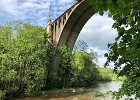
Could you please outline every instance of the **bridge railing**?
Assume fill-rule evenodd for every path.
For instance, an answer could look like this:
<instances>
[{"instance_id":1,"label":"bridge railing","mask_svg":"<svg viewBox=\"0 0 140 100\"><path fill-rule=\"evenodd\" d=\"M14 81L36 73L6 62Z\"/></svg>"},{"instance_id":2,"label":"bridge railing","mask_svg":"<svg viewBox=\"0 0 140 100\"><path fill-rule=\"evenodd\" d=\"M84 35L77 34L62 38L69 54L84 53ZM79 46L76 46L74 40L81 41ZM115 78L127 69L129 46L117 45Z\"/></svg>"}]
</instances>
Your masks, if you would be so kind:
<instances>
[{"instance_id":1,"label":"bridge railing","mask_svg":"<svg viewBox=\"0 0 140 100\"><path fill-rule=\"evenodd\" d=\"M61 19L61 17L66 16L66 13L70 13L73 9L78 3L77 1L76 3L75 3L68 9L63 13L56 19L52 22L52 24L58 22L56 21Z\"/></svg>"},{"instance_id":2,"label":"bridge railing","mask_svg":"<svg viewBox=\"0 0 140 100\"><path fill-rule=\"evenodd\" d=\"M53 42L54 45L55 47L58 42L60 35L60 33L63 28L63 27L67 20L69 16L69 15L71 12L75 7L75 6L79 3L77 2L75 3L68 9L62 14L53 22L52 21L51 27L52 27L53 41Z\"/></svg>"}]
</instances>

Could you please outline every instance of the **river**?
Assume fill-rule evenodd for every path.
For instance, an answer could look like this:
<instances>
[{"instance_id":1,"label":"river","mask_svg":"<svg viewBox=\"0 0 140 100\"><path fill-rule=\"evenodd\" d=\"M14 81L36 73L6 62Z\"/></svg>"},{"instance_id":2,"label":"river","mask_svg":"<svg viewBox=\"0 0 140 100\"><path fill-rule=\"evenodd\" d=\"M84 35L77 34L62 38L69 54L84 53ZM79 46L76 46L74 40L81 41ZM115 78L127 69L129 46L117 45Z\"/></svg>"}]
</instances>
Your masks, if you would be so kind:
<instances>
[{"instance_id":1,"label":"river","mask_svg":"<svg viewBox=\"0 0 140 100\"><path fill-rule=\"evenodd\" d=\"M88 91L87 92L71 93L62 93L54 94L50 94L46 96L34 97L29 97L18 99L14 99L17 100L112 100L112 99L108 97L109 98L103 99L105 98L93 98L92 93L96 91L104 92L111 91L118 91L118 90L121 86L122 82L118 82L112 81L113 82L100 83L98 87L94 88L92 88ZM122 100L124 100L123 98Z\"/></svg>"}]
</instances>

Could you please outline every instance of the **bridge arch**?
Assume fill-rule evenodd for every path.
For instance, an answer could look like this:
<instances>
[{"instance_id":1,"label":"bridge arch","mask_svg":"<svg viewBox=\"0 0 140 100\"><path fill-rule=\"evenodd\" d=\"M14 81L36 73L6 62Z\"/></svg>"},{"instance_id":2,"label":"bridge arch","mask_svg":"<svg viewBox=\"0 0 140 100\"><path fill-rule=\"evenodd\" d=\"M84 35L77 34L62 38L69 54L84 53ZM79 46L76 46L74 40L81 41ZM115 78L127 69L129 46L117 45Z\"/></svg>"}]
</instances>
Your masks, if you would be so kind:
<instances>
[{"instance_id":1,"label":"bridge arch","mask_svg":"<svg viewBox=\"0 0 140 100\"><path fill-rule=\"evenodd\" d=\"M77 0L79 1L75 4L69 9L65 12L52 23L51 22L49 19L46 30L49 34L50 32L50 37L49 41L52 45L54 49L53 50L54 54L52 60L52 66L55 73L53 74L57 74L59 62L59 57L57 53L56 52L59 46L60 47L62 45L66 45L72 50L75 43L81 30L89 19L93 16L96 12L93 6L89 4L88 0Z\"/></svg>"},{"instance_id":2,"label":"bridge arch","mask_svg":"<svg viewBox=\"0 0 140 100\"><path fill-rule=\"evenodd\" d=\"M58 42L57 47L59 47L59 46L64 44L68 46L71 50L72 49L79 34L81 30L89 19L95 14L95 10L94 10L93 6L89 5L88 1L87 0L83 0L81 3L79 3L75 9L72 10L74 11L70 13L72 14L70 14L68 19L63 28L63 29L60 34L61 34Z\"/></svg>"}]
</instances>

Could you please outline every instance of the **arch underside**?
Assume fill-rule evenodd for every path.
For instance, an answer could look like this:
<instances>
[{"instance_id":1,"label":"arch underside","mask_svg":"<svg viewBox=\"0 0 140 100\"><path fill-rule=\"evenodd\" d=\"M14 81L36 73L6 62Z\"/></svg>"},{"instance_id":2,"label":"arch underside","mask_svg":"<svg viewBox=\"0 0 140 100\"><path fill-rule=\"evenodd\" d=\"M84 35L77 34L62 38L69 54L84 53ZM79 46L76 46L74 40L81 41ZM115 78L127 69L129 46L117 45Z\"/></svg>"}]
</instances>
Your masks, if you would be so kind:
<instances>
[{"instance_id":1,"label":"arch underside","mask_svg":"<svg viewBox=\"0 0 140 100\"><path fill-rule=\"evenodd\" d=\"M61 35L58 42L57 47L58 47L64 44L65 45L66 45L72 50L75 43L81 30L89 19L95 14L95 10L94 10L93 6L89 5L88 0L84 0L78 5L77 6L69 16L69 17L66 23L63 28L63 29L60 34L61 34Z\"/></svg>"}]
</instances>

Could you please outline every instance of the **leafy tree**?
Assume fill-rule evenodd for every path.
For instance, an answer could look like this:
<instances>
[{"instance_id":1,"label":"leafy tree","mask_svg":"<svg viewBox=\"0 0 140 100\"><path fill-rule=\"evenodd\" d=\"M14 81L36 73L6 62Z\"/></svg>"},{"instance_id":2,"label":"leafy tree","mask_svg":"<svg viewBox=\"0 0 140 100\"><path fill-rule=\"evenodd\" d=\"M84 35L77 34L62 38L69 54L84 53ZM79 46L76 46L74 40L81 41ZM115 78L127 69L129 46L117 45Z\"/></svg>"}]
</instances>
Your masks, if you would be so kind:
<instances>
[{"instance_id":1,"label":"leafy tree","mask_svg":"<svg viewBox=\"0 0 140 100\"><path fill-rule=\"evenodd\" d=\"M72 75L72 61L73 59L71 50L66 46L63 45L59 47L59 51L58 51L60 58L60 63L58 73L58 81L61 83L58 83L62 86L59 86L64 88L69 86L70 79Z\"/></svg>"},{"instance_id":2,"label":"leafy tree","mask_svg":"<svg viewBox=\"0 0 140 100\"><path fill-rule=\"evenodd\" d=\"M96 63L93 62L96 61L97 61L97 53L95 52L91 49L90 48L90 52L87 52L89 48L88 47L87 43L85 41L81 40L77 41L74 47L74 48L73 52L74 50L73 57L74 58L73 65L73 73L72 84L75 86L87 86L92 85L98 81L99 73L99 72L96 67L97 67Z\"/></svg>"},{"instance_id":3,"label":"leafy tree","mask_svg":"<svg viewBox=\"0 0 140 100\"><path fill-rule=\"evenodd\" d=\"M71 80L72 81L72 85L75 86L86 86L93 85L98 82L99 76L99 71L98 71L96 63L93 62L94 58L95 58L93 54L92 53L82 52L78 51L80 52L76 52L72 55L74 56L73 71L73 76Z\"/></svg>"},{"instance_id":4,"label":"leafy tree","mask_svg":"<svg viewBox=\"0 0 140 100\"><path fill-rule=\"evenodd\" d=\"M45 61L46 55L46 47L44 44L44 30L42 27L38 26L34 26L28 23L22 22L24 21L16 20L18 21L7 22L0 26L0 93L2 90L2 93L9 97L10 96L18 96L24 93L29 93L40 90L45 84L46 70L46 59Z\"/></svg>"},{"instance_id":5,"label":"leafy tree","mask_svg":"<svg viewBox=\"0 0 140 100\"><path fill-rule=\"evenodd\" d=\"M110 62L114 62L115 64L114 71L118 73L118 75L122 75L121 76L125 75L127 78L125 82L123 84L120 90L117 92L115 94L116 99L118 99L122 96L125 95L130 96L134 94L136 98L140 98L140 55L139 57L140 53L140 0L89 0L91 4L95 7L96 11L100 13L100 15L103 15L104 11L108 11L110 17L112 17L115 22L114 23L112 27L118 30L118 35L115 40L115 43L111 44L108 45L109 49L109 50L108 54L104 54L107 58L108 59L105 65L105 66L109 64ZM117 71L120 70L122 71Z\"/></svg>"},{"instance_id":6,"label":"leafy tree","mask_svg":"<svg viewBox=\"0 0 140 100\"><path fill-rule=\"evenodd\" d=\"M75 49L77 51L72 53L68 47L63 45L60 47L58 53L59 53L60 63L58 71L58 77L53 78L54 80L53 85L55 85L57 87L62 87L64 88L72 86L76 86L80 87L92 85L97 82L98 82L99 72L96 67L96 63L93 62L94 58L95 60L97 56L94 54L96 54L92 49L90 53L89 53L85 51L86 49L81 49L81 47L81 42L77 42L79 43L76 43L75 47L79 47ZM82 44L83 46L85 43L87 48L89 46L83 41L81 40L84 44ZM85 46L84 47L85 48Z\"/></svg>"}]
</instances>

